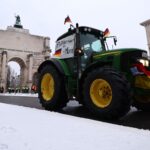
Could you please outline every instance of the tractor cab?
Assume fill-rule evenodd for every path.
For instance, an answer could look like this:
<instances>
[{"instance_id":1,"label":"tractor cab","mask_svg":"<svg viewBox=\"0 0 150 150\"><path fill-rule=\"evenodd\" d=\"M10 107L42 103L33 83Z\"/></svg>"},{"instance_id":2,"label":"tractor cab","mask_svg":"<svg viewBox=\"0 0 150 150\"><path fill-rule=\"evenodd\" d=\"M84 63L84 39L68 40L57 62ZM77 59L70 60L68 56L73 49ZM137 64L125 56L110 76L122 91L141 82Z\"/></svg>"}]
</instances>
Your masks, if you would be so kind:
<instances>
[{"instance_id":1,"label":"tractor cab","mask_svg":"<svg viewBox=\"0 0 150 150\"><path fill-rule=\"evenodd\" d=\"M83 55L87 58L88 57L94 53L98 53L102 51L106 51L105 42L106 40L102 31L89 27L84 26L82 27L78 27L78 24L77 27L72 29L70 27L68 31L68 32L64 34L57 39L56 44L55 52L53 56L61 59L64 58L69 58L77 56L79 53L79 55Z\"/></svg>"},{"instance_id":2,"label":"tractor cab","mask_svg":"<svg viewBox=\"0 0 150 150\"><path fill-rule=\"evenodd\" d=\"M92 53L98 53L106 50L105 45L105 41L103 37L103 32L92 28L86 27L81 27L80 30L80 47L83 52L84 52L87 57L89 56L89 58L91 54L92 56Z\"/></svg>"},{"instance_id":3,"label":"tractor cab","mask_svg":"<svg viewBox=\"0 0 150 150\"><path fill-rule=\"evenodd\" d=\"M106 41L108 37L109 38L113 38L115 46L117 41L115 36L107 36L109 32L108 28L104 31L103 31L96 29L90 27L84 26L79 27L77 23L75 28L71 26L68 31L68 32L62 35L57 39L56 43L55 52L52 58L63 59L68 65L72 73L72 74L76 76L77 70L77 68L80 68L81 72L83 72L87 66L93 62L93 57L101 53L104 53L109 49ZM71 67L74 66L73 68Z\"/></svg>"},{"instance_id":4,"label":"tractor cab","mask_svg":"<svg viewBox=\"0 0 150 150\"><path fill-rule=\"evenodd\" d=\"M52 58L61 59L63 59L68 66L72 74L72 75L77 77L78 72L76 71L83 72L87 66L93 62L93 56L97 55L102 52L104 52L105 53L107 45L106 41L105 32L90 27L84 26L79 27L77 23L76 25L76 28L72 28L70 27L67 33L64 34L59 37L56 42L55 52Z\"/></svg>"}]
</instances>

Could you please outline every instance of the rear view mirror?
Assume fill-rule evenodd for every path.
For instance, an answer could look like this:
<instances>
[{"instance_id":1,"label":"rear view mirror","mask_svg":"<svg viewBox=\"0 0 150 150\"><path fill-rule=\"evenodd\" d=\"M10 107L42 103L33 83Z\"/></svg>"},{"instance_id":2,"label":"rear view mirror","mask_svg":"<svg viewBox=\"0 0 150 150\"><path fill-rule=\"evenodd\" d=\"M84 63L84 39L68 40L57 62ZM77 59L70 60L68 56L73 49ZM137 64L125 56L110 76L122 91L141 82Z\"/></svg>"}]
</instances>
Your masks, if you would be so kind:
<instances>
[{"instance_id":1,"label":"rear view mirror","mask_svg":"<svg viewBox=\"0 0 150 150\"><path fill-rule=\"evenodd\" d=\"M117 44L117 39L118 38L114 37L114 41L115 47Z\"/></svg>"}]
</instances>

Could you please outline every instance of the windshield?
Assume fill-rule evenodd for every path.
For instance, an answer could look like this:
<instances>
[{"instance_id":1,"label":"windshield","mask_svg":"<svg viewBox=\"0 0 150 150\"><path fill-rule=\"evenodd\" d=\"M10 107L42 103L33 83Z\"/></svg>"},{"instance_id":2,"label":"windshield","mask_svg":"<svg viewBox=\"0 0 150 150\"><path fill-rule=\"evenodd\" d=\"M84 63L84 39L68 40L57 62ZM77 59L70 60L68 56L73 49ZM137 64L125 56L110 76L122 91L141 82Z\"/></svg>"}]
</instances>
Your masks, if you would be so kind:
<instances>
[{"instance_id":1,"label":"windshield","mask_svg":"<svg viewBox=\"0 0 150 150\"><path fill-rule=\"evenodd\" d=\"M81 49L85 51L90 50L91 51L98 52L102 51L103 47L101 42L99 38L96 36L92 34L87 33L85 34L81 33L83 34L80 34L80 39Z\"/></svg>"}]
</instances>

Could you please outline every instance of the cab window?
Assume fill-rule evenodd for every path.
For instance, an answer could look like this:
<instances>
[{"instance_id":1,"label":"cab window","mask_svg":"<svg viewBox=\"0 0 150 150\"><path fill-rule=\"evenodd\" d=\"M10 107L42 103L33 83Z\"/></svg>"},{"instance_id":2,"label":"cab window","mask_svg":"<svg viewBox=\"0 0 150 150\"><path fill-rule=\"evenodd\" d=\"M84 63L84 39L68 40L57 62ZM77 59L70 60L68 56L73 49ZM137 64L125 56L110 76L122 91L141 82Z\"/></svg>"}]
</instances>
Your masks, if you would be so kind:
<instances>
[{"instance_id":1,"label":"cab window","mask_svg":"<svg viewBox=\"0 0 150 150\"><path fill-rule=\"evenodd\" d=\"M98 52L102 51L102 45L100 39L96 36L92 34L87 33L85 34L82 33L80 36L80 41L81 47L84 51L88 50L96 52Z\"/></svg>"}]
</instances>

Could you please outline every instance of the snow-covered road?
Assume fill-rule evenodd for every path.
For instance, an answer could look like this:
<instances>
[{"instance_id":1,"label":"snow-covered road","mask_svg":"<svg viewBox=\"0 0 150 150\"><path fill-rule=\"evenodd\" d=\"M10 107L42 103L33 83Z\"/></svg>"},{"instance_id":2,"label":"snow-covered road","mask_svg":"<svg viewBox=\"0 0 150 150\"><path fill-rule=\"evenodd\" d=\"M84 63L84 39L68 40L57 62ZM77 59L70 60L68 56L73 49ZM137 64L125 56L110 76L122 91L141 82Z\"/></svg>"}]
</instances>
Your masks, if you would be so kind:
<instances>
[{"instance_id":1,"label":"snow-covered road","mask_svg":"<svg viewBox=\"0 0 150 150\"><path fill-rule=\"evenodd\" d=\"M0 150L42 150L88 150L139 150L141 149L146 150L150 150L150 131L146 130L138 129L110 124L77 117L71 116L66 115L53 112L49 112L44 110L40 110L28 108L20 106L16 106L5 104L0 103Z\"/></svg>"}]
</instances>

